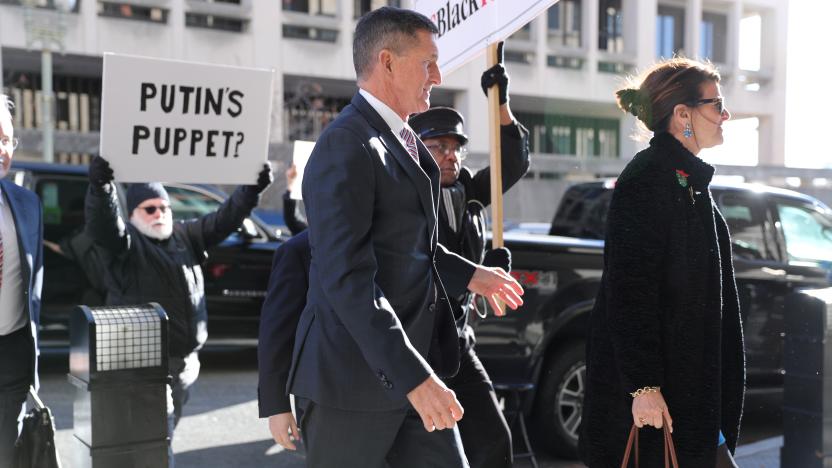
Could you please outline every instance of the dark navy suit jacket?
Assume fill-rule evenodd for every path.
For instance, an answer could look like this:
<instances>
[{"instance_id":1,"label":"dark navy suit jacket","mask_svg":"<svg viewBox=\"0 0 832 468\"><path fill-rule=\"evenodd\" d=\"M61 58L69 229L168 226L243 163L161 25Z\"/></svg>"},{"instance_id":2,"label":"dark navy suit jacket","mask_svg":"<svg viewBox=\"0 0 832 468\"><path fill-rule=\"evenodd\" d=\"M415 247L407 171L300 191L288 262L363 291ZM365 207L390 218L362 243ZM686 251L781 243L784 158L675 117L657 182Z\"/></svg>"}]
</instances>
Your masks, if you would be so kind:
<instances>
[{"instance_id":1,"label":"dark navy suit jacket","mask_svg":"<svg viewBox=\"0 0 832 468\"><path fill-rule=\"evenodd\" d=\"M40 201L36 194L7 180L0 180L0 187L14 219L17 236L17 243L21 261L21 269L25 312L30 319L30 325L33 351L37 349L37 327L39 320L43 271L42 263L43 253L43 236L42 209ZM32 383L37 387L37 351L31 353Z\"/></svg>"},{"instance_id":2,"label":"dark navy suit jacket","mask_svg":"<svg viewBox=\"0 0 832 468\"><path fill-rule=\"evenodd\" d=\"M259 417L266 417L291 411L289 396L286 391L295 333L301 313L305 306L308 287L309 266L311 259L308 236L308 231L303 231L278 247L275 251L267 294L262 307L259 328L258 351L258 364L259 376L258 389Z\"/></svg>"},{"instance_id":3,"label":"dark navy suit jacket","mask_svg":"<svg viewBox=\"0 0 832 468\"><path fill-rule=\"evenodd\" d=\"M312 253L307 300L297 328L288 392L326 406L357 411L392 411L408 406L406 395L433 372L440 376L454 375L459 365L458 336L446 292L456 296L465 290L476 266L437 245L436 213L439 191L439 170L427 149L418 141L419 164L413 160L386 123L360 94L356 94L350 103L319 137L305 170L303 188ZM437 268L446 273L444 287L438 278Z\"/></svg>"}]
</instances>

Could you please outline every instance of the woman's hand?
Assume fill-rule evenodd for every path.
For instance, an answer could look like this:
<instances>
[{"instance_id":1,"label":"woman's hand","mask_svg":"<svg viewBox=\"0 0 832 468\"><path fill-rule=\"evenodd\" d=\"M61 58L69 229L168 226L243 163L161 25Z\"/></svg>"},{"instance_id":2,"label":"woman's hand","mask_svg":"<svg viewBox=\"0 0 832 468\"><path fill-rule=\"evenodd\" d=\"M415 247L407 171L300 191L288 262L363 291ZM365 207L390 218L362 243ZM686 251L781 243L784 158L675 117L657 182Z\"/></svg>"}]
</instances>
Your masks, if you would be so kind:
<instances>
[{"instance_id":1,"label":"woman's hand","mask_svg":"<svg viewBox=\"0 0 832 468\"><path fill-rule=\"evenodd\" d=\"M660 391L644 393L635 397L632 404L632 413L634 423L639 429L646 425L652 426L656 428L662 428L663 424L662 415L663 415L668 424L668 428L672 434L672 419L670 415L664 399Z\"/></svg>"}]
</instances>

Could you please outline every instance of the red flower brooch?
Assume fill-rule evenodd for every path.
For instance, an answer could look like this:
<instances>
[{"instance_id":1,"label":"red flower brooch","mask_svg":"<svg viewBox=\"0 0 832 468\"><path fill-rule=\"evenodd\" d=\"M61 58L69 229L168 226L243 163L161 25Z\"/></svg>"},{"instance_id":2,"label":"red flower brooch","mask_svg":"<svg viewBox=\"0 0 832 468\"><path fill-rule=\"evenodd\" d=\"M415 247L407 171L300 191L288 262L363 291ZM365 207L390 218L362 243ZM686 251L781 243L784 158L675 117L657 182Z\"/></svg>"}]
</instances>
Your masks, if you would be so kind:
<instances>
[{"instance_id":1,"label":"red flower brooch","mask_svg":"<svg viewBox=\"0 0 832 468\"><path fill-rule=\"evenodd\" d=\"M677 180L679 183L683 188L688 187L688 180L689 174L688 174L684 171L680 169L676 169L676 172Z\"/></svg>"}]
</instances>

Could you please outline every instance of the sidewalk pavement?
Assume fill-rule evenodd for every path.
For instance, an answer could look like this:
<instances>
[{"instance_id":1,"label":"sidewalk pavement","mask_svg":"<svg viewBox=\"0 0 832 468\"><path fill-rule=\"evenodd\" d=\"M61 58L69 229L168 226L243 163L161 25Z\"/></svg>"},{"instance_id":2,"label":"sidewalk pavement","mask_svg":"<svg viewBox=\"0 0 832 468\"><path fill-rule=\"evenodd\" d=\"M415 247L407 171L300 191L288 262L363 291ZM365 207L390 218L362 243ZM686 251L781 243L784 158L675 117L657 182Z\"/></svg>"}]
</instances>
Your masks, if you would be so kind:
<instances>
[{"instance_id":1,"label":"sidewalk pavement","mask_svg":"<svg viewBox=\"0 0 832 468\"><path fill-rule=\"evenodd\" d=\"M740 468L780 468L780 453L783 443L783 437L780 436L762 440L751 444L741 446L736 449L735 460Z\"/></svg>"}]
</instances>

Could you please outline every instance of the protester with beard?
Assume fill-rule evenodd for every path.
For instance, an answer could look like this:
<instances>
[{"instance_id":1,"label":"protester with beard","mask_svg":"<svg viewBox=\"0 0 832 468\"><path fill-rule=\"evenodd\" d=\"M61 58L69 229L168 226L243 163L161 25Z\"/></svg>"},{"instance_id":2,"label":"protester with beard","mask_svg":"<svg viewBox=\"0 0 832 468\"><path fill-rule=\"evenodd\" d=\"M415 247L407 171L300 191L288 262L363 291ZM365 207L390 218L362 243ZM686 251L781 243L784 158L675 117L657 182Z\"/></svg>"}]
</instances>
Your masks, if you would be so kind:
<instances>
[{"instance_id":1,"label":"protester with beard","mask_svg":"<svg viewBox=\"0 0 832 468\"><path fill-rule=\"evenodd\" d=\"M266 164L260 173L256 185L239 186L217 211L192 220L174 222L169 195L160 183L132 183L127 192L126 201L129 223L123 223L113 179L113 172L105 158L95 157L90 165L89 174L90 185L85 199L86 233L95 243L106 269L107 305L120 305L158 302L169 316L169 368L171 379L168 398L168 425L171 438L189 396L189 388L196 380L199 370L198 351L207 339L205 295L201 265L207 258L207 249L221 242L238 228L258 203L260 194L269 186L273 178L270 165Z\"/></svg>"}]
</instances>

